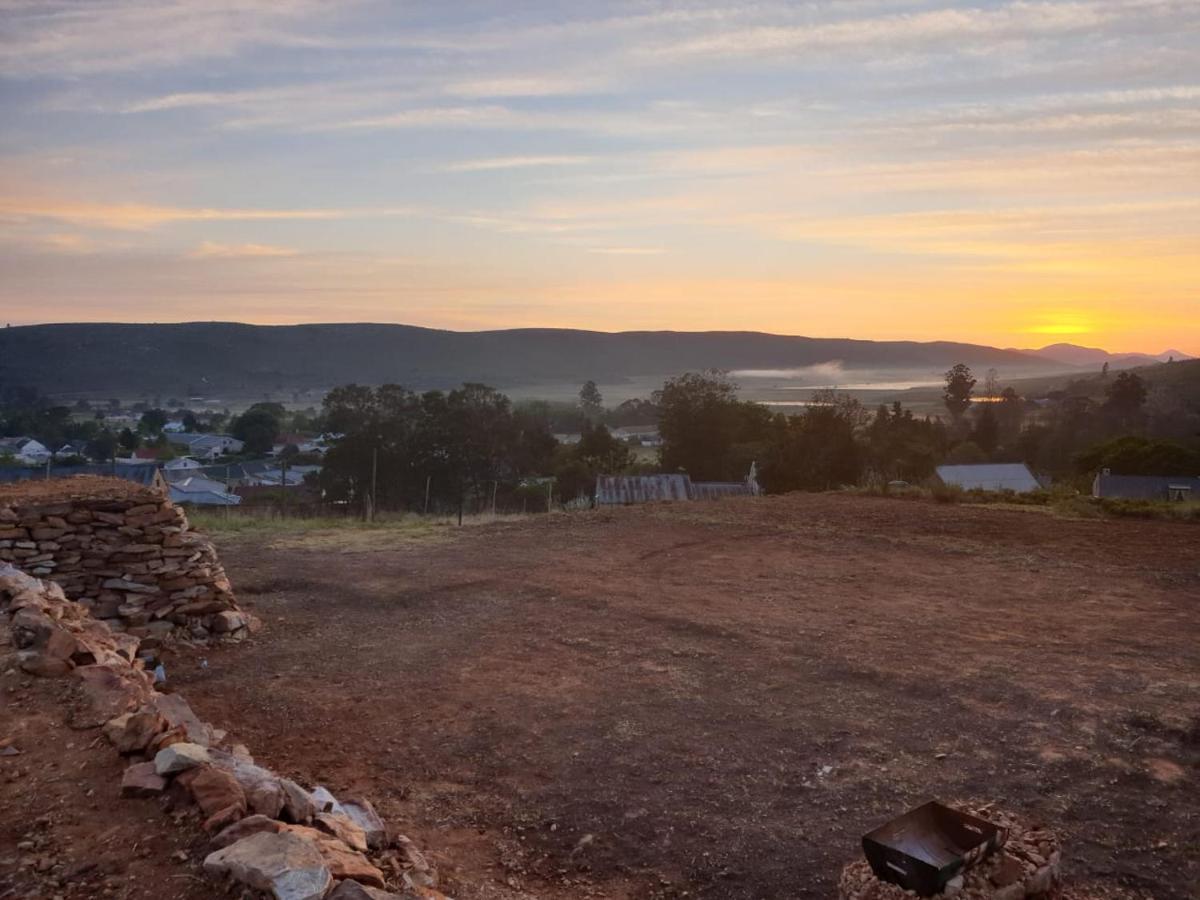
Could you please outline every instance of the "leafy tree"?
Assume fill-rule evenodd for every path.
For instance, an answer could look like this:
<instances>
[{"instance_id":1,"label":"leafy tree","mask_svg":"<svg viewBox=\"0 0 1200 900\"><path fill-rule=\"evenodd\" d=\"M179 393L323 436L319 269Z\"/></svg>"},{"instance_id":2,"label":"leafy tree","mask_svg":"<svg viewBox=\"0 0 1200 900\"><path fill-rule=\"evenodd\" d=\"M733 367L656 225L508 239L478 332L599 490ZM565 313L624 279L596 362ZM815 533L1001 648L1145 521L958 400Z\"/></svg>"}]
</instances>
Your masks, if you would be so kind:
<instances>
[{"instance_id":1,"label":"leafy tree","mask_svg":"<svg viewBox=\"0 0 1200 900\"><path fill-rule=\"evenodd\" d=\"M598 419L603 411L603 397L594 380L589 380L580 388L579 395L580 406L585 416L591 420Z\"/></svg>"},{"instance_id":2,"label":"leafy tree","mask_svg":"<svg viewBox=\"0 0 1200 900\"><path fill-rule=\"evenodd\" d=\"M271 450L280 431L280 412L282 408L279 404L265 403L257 403L233 420L231 429L233 436L244 443L244 452L257 455L266 453Z\"/></svg>"},{"instance_id":3,"label":"leafy tree","mask_svg":"<svg viewBox=\"0 0 1200 900\"><path fill-rule=\"evenodd\" d=\"M168 420L167 414L163 409L155 408L148 410L141 415L139 422L139 431L144 434L149 435L156 435L160 433Z\"/></svg>"},{"instance_id":4,"label":"leafy tree","mask_svg":"<svg viewBox=\"0 0 1200 900\"><path fill-rule=\"evenodd\" d=\"M1147 390L1144 382L1135 372L1120 372L1107 389L1104 408L1113 418L1119 427L1127 428L1134 427L1140 420L1143 407L1147 398Z\"/></svg>"},{"instance_id":5,"label":"leafy tree","mask_svg":"<svg viewBox=\"0 0 1200 900\"><path fill-rule=\"evenodd\" d=\"M131 452L135 450L140 446L141 440L137 433L127 427L122 429L119 435L119 444L122 449Z\"/></svg>"},{"instance_id":6,"label":"leafy tree","mask_svg":"<svg viewBox=\"0 0 1200 900\"><path fill-rule=\"evenodd\" d=\"M661 465L668 471L685 471L695 480L739 480L745 476L751 462L758 457L771 429L771 413L760 404L740 402L737 398L737 386L723 371L709 370L701 373L688 373L669 380L653 397L659 412L659 429L663 444L660 451Z\"/></svg>"},{"instance_id":7,"label":"leafy tree","mask_svg":"<svg viewBox=\"0 0 1200 900\"><path fill-rule=\"evenodd\" d=\"M977 382L970 368L963 363L959 363L945 373L945 386L943 396L944 404L955 422L959 421L970 405L973 390Z\"/></svg>"},{"instance_id":8,"label":"leafy tree","mask_svg":"<svg viewBox=\"0 0 1200 900\"><path fill-rule=\"evenodd\" d=\"M1116 474L1131 475L1194 476L1200 475L1200 449L1190 448L1170 440L1151 439L1132 435L1128 435L1094 446L1075 456L1075 469L1082 474L1091 474L1106 468Z\"/></svg>"},{"instance_id":9,"label":"leafy tree","mask_svg":"<svg viewBox=\"0 0 1200 900\"><path fill-rule=\"evenodd\" d=\"M777 415L773 417L762 470L762 482L767 491L776 492L798 490L828 490L860 481L866 462L866 454L858 436L868 416L856 399L830 391L822 391L814 393L814 402L799 416Z\"/></svg>"},{"instance_id":10,"label":"leafy tree","mask_svg":"<svg viewBox=\"0 0 1200 900\"><path fill-rule=\"evenodd\" d=\"M976 421L972 434L972 439L988 456L996 450L1000 437L998 420L993 409L994 403L986 403L983 407Z\"/></svg>"},{"instance_id":11,"label":"leafy tree","mask_svg":"<svg viewBox=\"0 0 1200 900\"><path fill-rule=\"evenodd\" d=\"M111 430L105 429L96 434L87 445L86 450L88 456L92 459L99 462L110 460L114 457L118 448L118 438Z\"/></svg>"}]
</instances>

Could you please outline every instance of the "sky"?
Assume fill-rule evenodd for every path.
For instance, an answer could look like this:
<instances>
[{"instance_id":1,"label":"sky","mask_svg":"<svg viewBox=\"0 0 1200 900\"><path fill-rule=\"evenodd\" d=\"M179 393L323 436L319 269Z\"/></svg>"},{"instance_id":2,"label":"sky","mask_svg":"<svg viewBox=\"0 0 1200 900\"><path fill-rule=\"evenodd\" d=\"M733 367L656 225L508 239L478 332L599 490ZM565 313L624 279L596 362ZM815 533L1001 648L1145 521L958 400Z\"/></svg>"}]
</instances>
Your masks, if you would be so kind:
<instances>
[{"instance_id":1,"label":"sky","mask_svg":"<svg viewBox=\"0 0 1200 900\"><path fill-rule=\"evenodd\" d=\"M535 326L603 329L751 330L833 337L968 341L1025 348L1066 341L1117 350L1200 352L1200 2L1193 0L848 0L777 3L446 2L154 0L0 1L0 322L69 321L396 322L466 330Z\"/></svg>"}]
</instances>

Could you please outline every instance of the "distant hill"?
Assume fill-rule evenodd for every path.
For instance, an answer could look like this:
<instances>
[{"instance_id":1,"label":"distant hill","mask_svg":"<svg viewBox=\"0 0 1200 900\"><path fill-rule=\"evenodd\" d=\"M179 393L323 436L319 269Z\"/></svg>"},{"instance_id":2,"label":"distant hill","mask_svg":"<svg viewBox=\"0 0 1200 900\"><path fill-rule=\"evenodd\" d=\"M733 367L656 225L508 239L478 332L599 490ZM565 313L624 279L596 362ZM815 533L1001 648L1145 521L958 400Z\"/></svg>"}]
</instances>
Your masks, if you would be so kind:
<instances>
[{"instance_id":1,"label":"distant hill","mask_svg":"<svg viewBox=\"0 0 1200 900\"><path fill-rule=\"evenodd\" d=\"M802 367L837 361L847 368L939 371L961 360L976 368L1013 367L1029 372L1056 367L1026 353L963 343L823 339L748 332L601 332L549 329L456 332L401 325L353 324L262 326L231 323L190 323L182 324L64 324L12 327L0 331L0 384L30 385L47 393L99 397L145 394L185 396L252 396L267 391L312 390L349 382L372 384L394 382L421 389L451 386L470 379L499 387L597 380L612 383L635 377L714 367L731 369Z\"/></svg>"},{"instance_id":2,"label":"distant hill","mask_svg":"<svg viewBox=\"0 0 1200 900\"><path fill-rule=\"evenodd\" d=\"M1172 359L1179 361L1191 359L1189 355L1176 350L1168 350L1158 354L1134 353L1114 353L1098 348L1085 347L1068 343L1057 343L1038 349L1030 349L1017 351L1067 365L1083 367L1088 366L1100 367L1107 361L1111 368L1129 368L1150 365Z\"/></svg>"}]
</instances>

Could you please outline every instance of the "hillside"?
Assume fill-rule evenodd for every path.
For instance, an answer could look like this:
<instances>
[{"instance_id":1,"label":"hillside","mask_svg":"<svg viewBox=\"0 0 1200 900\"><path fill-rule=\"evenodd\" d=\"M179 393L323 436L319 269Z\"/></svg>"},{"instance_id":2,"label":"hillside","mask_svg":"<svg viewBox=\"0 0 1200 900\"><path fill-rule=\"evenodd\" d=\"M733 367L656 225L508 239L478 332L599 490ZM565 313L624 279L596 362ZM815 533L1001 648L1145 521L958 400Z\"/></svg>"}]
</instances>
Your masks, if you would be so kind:
<instances>
[{"instance_id":1,"label":"hillside","mask_svg":"<svg viewBox=\"0 0 1200 900\"><path fill-rule=\"evenodd\" d=\"M601 332L547 329L456 332L401 325L357 324L262 326L231 323L188 323L184 324L63 324L13 327L0 331L0 385L29 385L51 394L97 397L150 392L183 396L242 395L320 388L348 382L374 383L397 382L416 388L446 387L464 381L481 381L501 387L595 380L608 382L713 367L733 369L744 368L802 367L837 361L849 368L939 370L962 360L976 367L1003 366L1032 371L1054 365L1016 351L962 343L822 339L749 332Z\"/></svg>"}]
</instances>

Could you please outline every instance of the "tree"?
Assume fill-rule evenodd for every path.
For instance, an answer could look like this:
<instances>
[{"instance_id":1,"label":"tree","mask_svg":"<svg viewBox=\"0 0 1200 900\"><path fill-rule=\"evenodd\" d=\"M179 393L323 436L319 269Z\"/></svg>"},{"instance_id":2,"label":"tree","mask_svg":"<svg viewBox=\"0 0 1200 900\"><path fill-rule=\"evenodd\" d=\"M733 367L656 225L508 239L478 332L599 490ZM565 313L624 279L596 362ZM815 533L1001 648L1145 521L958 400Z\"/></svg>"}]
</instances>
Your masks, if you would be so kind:
<instances>
[{"instance_id":1,"label":"tree","mask_svg":"<svg viewBox=\"0 0 1200 900\"><path fill-rule=\"evenodd\" d=\"M988 403L983 405L972 432L972 439L987 455L994 452L999 442L999 424L993 408L994 403Z\"/></svg>"},{"instance_id":2,"label":"tree","mask_svg":"<svg viewBox=\"0 0 1200 900\"><path fill-rule=\"evenodd\" d=\"M766 444L762 477L763 485L771 492L798 490L820 491L858 483L865 467L866 455L858 436L869 416L858 401L849 396L831 391L814 392L814 400L801 416L778 415L773 417L770 437Z\"/></svg>"},{"instance_id":3,"label":"tree","mask_svg":"<svg viewBox=\"0 0 1200 900\"><path fill-rule=\"evenodd\" d=\"M1134 427L1140 420L1143 407L1147 398L1147 390L1144 382L1135 372L1120 372L1107 389L1104 407L1120 427L1125 428Z\"/></svg>"},{"instance_id":4,"label":"tree","mask_svg":"<svg viewBox=\"0 0 1200 900\"><path fill-rule=\"evenodd\" d=\"M244 452L259 455L270 452L281 429L279 411L283 409L278 404L260 403L252 406L234 420L231 427L232 435L244 443Z\"/></svg>"},{"instance_id":5,"label":"tree","mask_svg":"<svg viewBox=\"0 0 1200 900\"><path fill-rule=\"evenodd\" d=\"M1118 475L1194 476L1200 472L1200 451L1169 440L1150 439L1133 435L1127 435L1111 441L1096 445L1076 455L1074 461L1076 470L1082 474L1091 474L1106 468Z\"/></svg>"},{"instance_id":6,"label":"tree","mask_svg":"<svg viewBox=\"0 0 1200 900\"><path fill-rule=\"evenodd\" d=\"M970 368L962 363L958 363L945 373L945 386L943 397L946 408L956 422L964 415L970 404L973 390L977 382Z\"/></svg>"},{"instance_id":7,"label":"tree","mask_svg":"<svg viewBox=\"0 0 1200 900\"><path fill-rule=\"evenodd\" d=\"M997 397L1000 393L999 376L997 369L993 368L989 368L986 373L984 383L983 392L984 396L991 398Z\"/></svg>"},{"instance_id":8,"label":"tree","mask_svg":"<svg viewBox=\"0 0 1200 900\"><path fill-rule=\"evenodd\" d=\"M167 414L163 409L155 408L144 412L140 418L139 423L139 431L147 435L155 435L160 434L168 419Z\"/></svg>"},{"instance_id":9,"label":"tree","mask_svg":"<svg viewBox=\"0 0 1200 900\"><path fill-rule=\"evenodd\" d=\"M654 401L659 411L659 430L663 442L659 457L663 468L671 472L684 471L695 480L739 480L744 477L750 465L759 455L770 430L772 415L760 404L740 402L737 397L737 385L721 370L709 370L699 373L687 373L668 380L660 391L655 392Z\"/></svg>"},{"instance_id":10,"label":"tree","mask_svg":"<svg viewBox=\"0 0 1200 900\"><path fill-rule=\"evenodd\" d=\"M1109 362L1105 361L1102 366L1101 373L1101 378L1107 379L1109 372Z\"/></svg>"},{"instance_id":11,"label":"tree","mask_svg":"<svg viewBox=\"0 0 1200 900\"><path fill-rule=\"evenodd\" d=\"M118 447L118 438L111 430L105 429L94 436L87 445L86 450L88 456L95 461L102 462L114 458Z\"/></svg>"},{"instance_id":12,"label":"tree","mask_svg":"<svg viewBox=\"0 0 1200 900\"><path fill-rule=\"evenodd\" d=\"M580 389L579 394L580 406L586 416L591 420L597 419L603 411L603 397L594 380L588 380Z\"/></svg>"},{"instance_id":13,"label":"tree","mask_svg":"<svg viewBox=\"0 0 1200 900\"><path fill-rule=\"evenodd\" d=\"M137 433L127 427L122 429L119 435L119 446L123 449L131 453L140 447L141 440Z\"/></svg>"}]
</instances>

